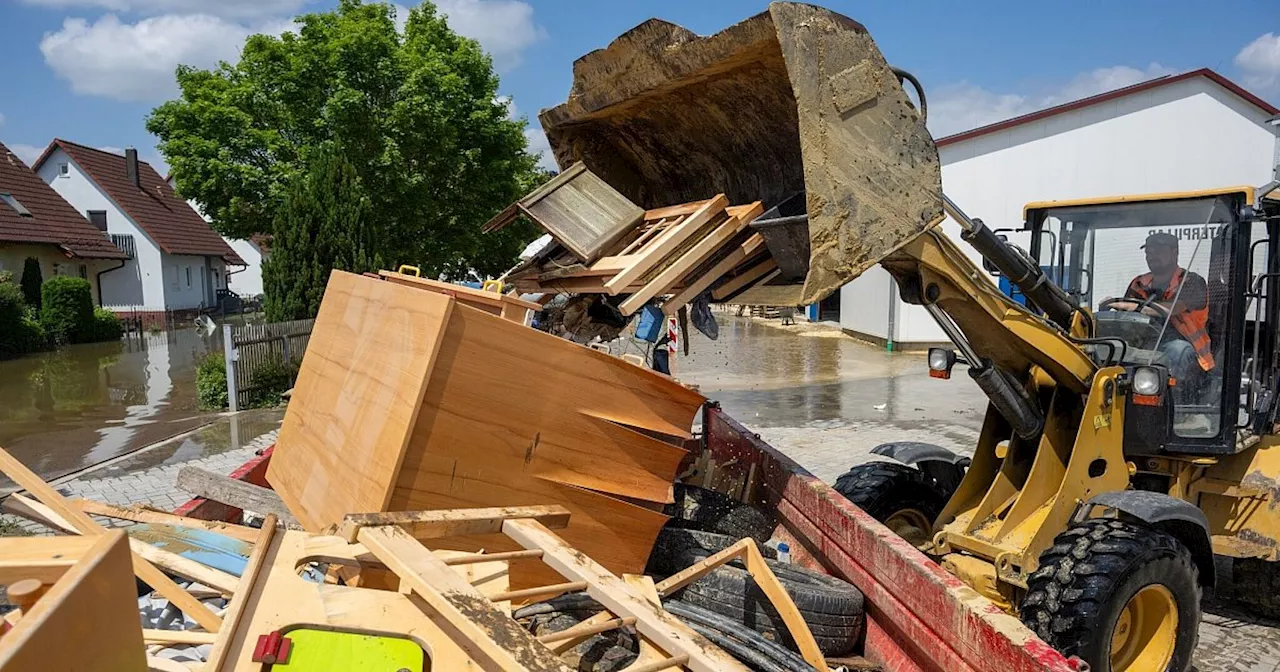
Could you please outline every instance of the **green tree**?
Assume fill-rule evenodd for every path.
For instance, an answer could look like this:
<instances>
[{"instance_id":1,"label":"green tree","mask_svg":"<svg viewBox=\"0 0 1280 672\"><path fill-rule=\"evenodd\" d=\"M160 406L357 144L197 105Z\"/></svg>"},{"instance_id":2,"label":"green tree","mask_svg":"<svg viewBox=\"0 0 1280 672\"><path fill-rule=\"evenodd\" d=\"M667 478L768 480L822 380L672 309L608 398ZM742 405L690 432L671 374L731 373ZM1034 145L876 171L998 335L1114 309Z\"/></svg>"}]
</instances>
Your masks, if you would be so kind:
<instances>
[{"instance_id":1,"label":"green tree","mask_svg":"<svg viewBox=\"0 0 1280 672\"><path fill-rule=\"evenodd\" d=\"M271 250L263 266L265 309L268 320L275 321L310 318L316 316L331 269L339 269L357 273L377 270L383 263L373 243L382 236L372 212L371 200L364 190L354 167L331 146L318 150L306 170L294 175L281 205L277 210Z\"/></svg>"},{"instance_id":2,"label":"green tree","mask_svg":"<svg viewBox=\"0 0 1280 672\"><path fill-rule=\"evenodd\" d=\"M176 73L182 96L153 110L146 128L157 136L180 192L200 203L220 233L243 238L292 220L301 204L284 204L319 151L334 151L346 159L362 183L370 220L379 223L379 235L367 248L392 264L406 263L420 266L426 274L460 279L472 272L484 275L505 271L534 234L531 226L511 227L497 234L482 235L479 225L522 194L536 161L527 151L522 120L511 119L490 60L475 41L456 35L429 1L411 10L403 32L397 32L392 4L342 0L333 11L298 16L294 31L280 36L255 35L247 40L238 62L207 70L181 66Z\"/></svg>"},{"instance_id":3,"label":"green tree","mask_svg":"<svg viewBox=\"0 0 1280 672\"><path fill-rule=\"evenodd\" d=\"M43 282L42 273L38 259L29 256L25 261L20 283L26 305L39 311L41 307L41 289Z\"/></svg>"}]
</instances>

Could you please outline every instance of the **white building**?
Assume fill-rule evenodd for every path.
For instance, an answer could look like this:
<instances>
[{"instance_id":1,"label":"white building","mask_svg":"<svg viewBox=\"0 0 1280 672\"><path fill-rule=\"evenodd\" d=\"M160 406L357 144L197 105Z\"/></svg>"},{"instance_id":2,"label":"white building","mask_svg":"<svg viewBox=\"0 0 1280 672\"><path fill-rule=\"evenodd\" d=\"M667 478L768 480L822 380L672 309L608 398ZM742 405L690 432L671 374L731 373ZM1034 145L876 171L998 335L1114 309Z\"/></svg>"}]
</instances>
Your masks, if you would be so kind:
<instances>
[{"instance_id":1,"label":"white building","mask_svg":"<svg viewBox=\"0 0 1280 672\"><path fill-rule=\"evenodd\" d=\"M1178 75L1167 76L939 139L943 189L970 217L981 218L990 229L1021 227L1024 205L1031 202L1134 194L1187 191L1238 185L1260 186L1272 180L1280 148L1271 120L1280 110L1207 68ZM945 336L922 307L903 303L889 274L877 265L840 291L840 323L844 331L895 347L914 348L947 341ZM948 219L942 226L977 261L981 258L959 239L957 225Z\"/></svg>"},{"instance_id":2,"label":"white building","mask_svg":"<svg viewBox=\"0 0 1280 672\"><path fill-rule=\"evenodd\" d=\"M168 315L182 317L216 305L218 289L226 289L229 270L246 264L172 188L150 165L137 159L136 150L126 150L125 157L56 138L32 168L55 191L131 256L122 268L98 276L103 306L153 322Z\"/></svg>"},{"instance_id":3,"label":"white building","mask_svg":"<svg viewBox=\"0 0 1280 672\"><path fill-rule=\"evenodd\" d=\"M243 268L230 271L228 287L234 292L245 299L263 294L262 264L267 255L269 247L269 237L264 235L255 235L247 239L238 239L221 236L224 240L246 264ZM196 201L188 199L187 204L209 223L213 222ZM175 180L171 173L165 181L176 190Z\"/></svg>"}]
</instances>

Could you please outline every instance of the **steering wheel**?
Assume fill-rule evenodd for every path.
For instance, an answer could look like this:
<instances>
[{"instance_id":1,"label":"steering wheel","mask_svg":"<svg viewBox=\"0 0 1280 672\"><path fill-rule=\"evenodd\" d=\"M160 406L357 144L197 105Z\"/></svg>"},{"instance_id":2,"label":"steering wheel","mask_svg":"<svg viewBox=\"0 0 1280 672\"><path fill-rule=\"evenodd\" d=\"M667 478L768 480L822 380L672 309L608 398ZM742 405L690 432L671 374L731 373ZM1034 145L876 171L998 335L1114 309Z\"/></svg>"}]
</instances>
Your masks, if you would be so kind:
<instances>
[{"instance_id":1,"label":"steering wheel","mask_svg":"<svg viewBox=\"0 0 1280 672\"><path fill-rule=\"evenodd\" d=\"M1112 306L1117 303L1139 303L1138 308L1133 311L1124 311L1129 312L1141 313L1145 309L1149 307L1159 313L1158 319L1167 320L1171 317L1168 308L1156 302L1156 297L1152 297L1140 302L1136 299L1122 297L1106 299L1099 304L1098 311L1102 311L1115 310Z\"/></svg>"}]
</instances>

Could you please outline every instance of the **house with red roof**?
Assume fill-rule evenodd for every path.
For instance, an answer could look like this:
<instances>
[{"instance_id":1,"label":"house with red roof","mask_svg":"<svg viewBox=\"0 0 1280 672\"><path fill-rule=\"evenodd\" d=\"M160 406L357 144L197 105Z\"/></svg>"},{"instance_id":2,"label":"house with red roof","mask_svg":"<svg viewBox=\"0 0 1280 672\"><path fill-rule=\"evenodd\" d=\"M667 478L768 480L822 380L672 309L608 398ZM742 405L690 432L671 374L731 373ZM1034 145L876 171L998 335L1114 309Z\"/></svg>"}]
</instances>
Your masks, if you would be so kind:
<instances>
[{"instance_id":1,"label":"house with red roof","mask_svg":"<svg viewBox=\"0 0 1280 672\"><path fill-rule=\"evenodd\" d=\"M216 306L218 290L227 288L228 273L246 263L174 189L147 162L139 160L135 149L128 149L121 155L56 138L33 166L34 171L50 187L130 255L123 267L101 277L100 283L103 306L114 310L149 317L169 315L180 317Z\"/></svg>"},{"instance_id":2,"label":"house with red roof","mask_svg":"<svg viewBox=\"0 0 1280 672\"><path fill-rule=\"evenodd\" d=\"M21 276L28 259L36 259L40 266L42 278L47 279L56 275L78 276L89 280L96 301L100 302L100 277L121 267L129 256L114 244L105 232L95 227L5 146L0 143L0 270L12 272L16 282Z\"/></svg>"},{"instance_id":3,"label":"house with red roof","mask_svg":"<svg viewBox=\"0 0 1280 672\"><path fill-rule=\"evenodd\" d=\"M1259 187L1280 177L1280 108L1211 69L1200 69L1153 79L992 123L937 139L944 192L971 217L1007 234L1010 241L1030 250L1029 233L1022 232L1024 205L1034 202L1193 191L1245 185ZM847 285L822 306L820 319L837 321L846 332L898 347L920 348L947 341L946 335L924 308L903 302L890 275L877 266ZM1117 244L1097 240L1089 286L1080 289L1098 299L1123 295L1131 278L1147 270L1140 244L1147 232L1135 231L1140 240ZM1190 242L1180 250L1182 266L1208 277L1209 250ZM1181 239L1200 239L1192 223L1162 222ZM968 244L959 241L959 226L948 220L942 227L976 262L980 259Z\"/></svg>"}]
</instances>

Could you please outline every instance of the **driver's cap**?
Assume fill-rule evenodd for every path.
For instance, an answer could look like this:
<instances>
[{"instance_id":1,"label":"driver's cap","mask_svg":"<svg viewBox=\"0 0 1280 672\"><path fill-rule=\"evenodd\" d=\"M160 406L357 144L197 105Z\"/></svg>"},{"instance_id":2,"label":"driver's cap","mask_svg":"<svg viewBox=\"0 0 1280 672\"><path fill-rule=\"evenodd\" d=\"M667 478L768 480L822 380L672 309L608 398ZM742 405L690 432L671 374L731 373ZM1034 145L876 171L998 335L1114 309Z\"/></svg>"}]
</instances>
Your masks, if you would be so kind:
<instances>
[{"instance_id":1,"label":"driver's cap","mask_svg":"<svg viewBox=\"0 0 1280 672\"><path fill-rule=\"evenodd\" d=\"M1146 239L1144 245L1139 249L1145 249L1150 246L1167 246L1178 247L1179 242L1176 236L1172 234L1161 232L1157 232L1149 235Z\"/></svg>"}]
</instances>

